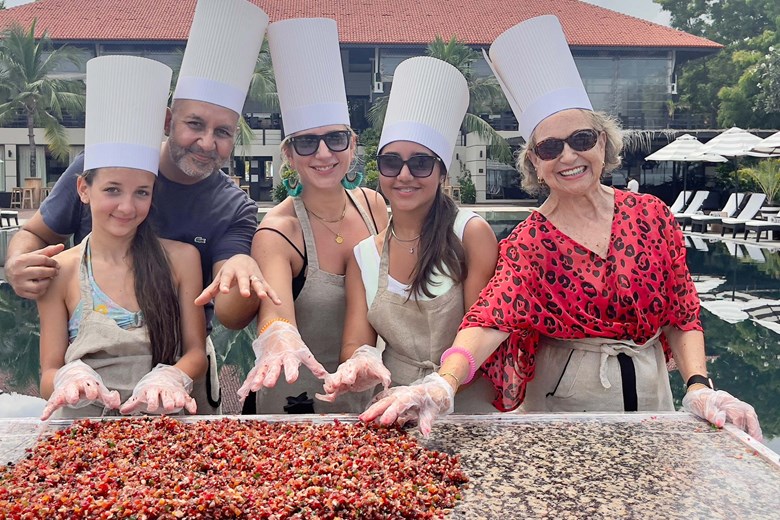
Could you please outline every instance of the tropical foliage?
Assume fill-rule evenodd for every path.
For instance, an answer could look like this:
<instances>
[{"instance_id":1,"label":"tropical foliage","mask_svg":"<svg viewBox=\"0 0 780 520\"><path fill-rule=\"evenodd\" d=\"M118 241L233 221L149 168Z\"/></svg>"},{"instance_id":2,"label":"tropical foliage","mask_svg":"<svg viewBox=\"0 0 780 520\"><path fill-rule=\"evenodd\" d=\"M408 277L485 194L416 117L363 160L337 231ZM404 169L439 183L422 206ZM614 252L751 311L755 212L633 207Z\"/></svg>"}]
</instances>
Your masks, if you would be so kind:
<instances>
[{"instance_id":1,"label":"tropical foliage","mask_svg":"<svg viewBox=\"0 0 780 520\"><path fill-rule=\"evenodd\" d=\"M672 27L722 43L725 47L716 54L683 64L678 81L680 96L676 102L680 112L704 115L704 125L728 127L734 125L746 128L780 128L780 18L780 3L775 0L653 0L671 14Z\"/></svg>"},{"instance_id":2,"label":"tropical foliage","mask_svg":"<svg viewBox=\"0 0 780 520\"><path fill-rule=\"evenodd\" d=\"M756 183L766 196L767 202L771 204L780 201L778 197L780 194L780 159L767 159L759 162L755 167L745 168L739 170L738 174L748 176Z\"/></svg>"},{"instance_id":3,"label":"tropical foliage","mask_svg":"<svg viewBox=\"0 0 780 520\"><path fill-rule=\"evenodd\" d=\"M503 109L506 105L506 101L496 80L493 76L487 77L481 77L475 74L472 65L480 56L478 52L459 41L453 35L448 42L437 36L435 40L426 48L426 55L440 59L456 67L465 77L469 88L470 102L462 127L466 133L475 132L488 144L488 151L489 157L507 164L513 164L514 158L511 148L507 141L485 121L478 114L498 108ZM384 96L376 100L369 112L369 119L374 127L381 130L387 108L388 96Z\"/></svg>"},{"instance_id":4,"label":"tropical foliage","mask_svg":"<svg viewBox=\"0 0 780 520\"><path fill-rule=\"evenodd\" d=\"M16 118L20 113L26 120L30 150L35 151L34 127L42 128L52 155L63 161L69 159L69 145L65 130L61 123L63 113L83 113L85 106L84 85L82 81L56 78L57 67L66 61L79 65L78 58L70 48L64 46L54 49L45 30L39 39L35 38L36 23L35 19L28 30L16 24L2 32L0 44L0 98L5 100L0 106L0 124ZM31 153L29 166L30 176L36 176L36 153Z\"/></svg>"}]
</instances>

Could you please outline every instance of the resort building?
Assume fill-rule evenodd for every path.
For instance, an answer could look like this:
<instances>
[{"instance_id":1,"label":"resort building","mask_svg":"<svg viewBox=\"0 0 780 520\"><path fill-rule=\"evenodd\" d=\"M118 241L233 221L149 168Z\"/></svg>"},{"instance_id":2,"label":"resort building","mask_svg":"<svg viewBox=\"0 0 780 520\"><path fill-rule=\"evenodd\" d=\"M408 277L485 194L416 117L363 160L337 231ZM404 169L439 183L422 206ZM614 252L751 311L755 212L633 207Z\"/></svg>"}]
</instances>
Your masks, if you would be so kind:
<instances>
[{"instance_id":1,"label":"resort building","mask_svg":"<svg viewBox=\"0 0 780 520\"><path fill-rule=\"evenodd\" d=\"M626 129L645 130L698 128L695 118L676 120L667 108L676 91L676 69L682 62L720 50L720 45L712 41L575 0L439 0L380 0L316 2L253 0L268 13L272 21L295 17L328 17L338 20L344 73L353 127L359 132L369 127L368 110L377 97L389 94L395 68L403 59L425 54L426 46L439 36L447 40L453 37L477 50L487 50L493 40L506 29L525 19L549 13L559 17L594 107L619 117ZM83 78L86 60L96 56L116 54L141 55L177 67L186 42L196 0L40 0L0 12L0 29L15 23L28 27L36 19L38 32L46 31L55 44L75 47L82 58L80 65L59 72ZM283 122L273 109L248 100L243 114L254 131L252 143L236 149L236 171L255 200L271 200L273 185L279 182L279 145L284 135ZM520 189L516 170L489 157L485 144L474 134L462 135L450 173L450 183L457 185L460 174L468 169L477 189L477 201L528 198ZM39 177L44 185L54 183L67 165L48 156L42 130L36 130L36 150L30 150L23 118L0 127L0 192L7 191L29 179L29 154L36 153ZM504 111L478 114L515 145L520 143L516 120L508 108ZM83 149L83 115L73 114L64 120L71 146L71 158ZM473 65L476 75L490 76L490 70L483 58ZM614 184L623 186L626 177L617 172Z\"/></svg>"}]
</instances>

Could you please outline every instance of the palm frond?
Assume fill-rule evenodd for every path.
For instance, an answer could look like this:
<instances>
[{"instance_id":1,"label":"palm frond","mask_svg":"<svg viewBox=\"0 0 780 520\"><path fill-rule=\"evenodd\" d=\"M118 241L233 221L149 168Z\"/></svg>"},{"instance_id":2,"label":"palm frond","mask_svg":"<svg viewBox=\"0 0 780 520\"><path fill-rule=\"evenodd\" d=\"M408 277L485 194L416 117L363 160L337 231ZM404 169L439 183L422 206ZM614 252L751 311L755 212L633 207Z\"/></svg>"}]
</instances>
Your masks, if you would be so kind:
<instances>
[{"instance_id":1,"label":"palm frond","mask_svg":"<svg viewBox=\"0 0 780 520\"><path fill-rule=\"evenodd\" d=\"M44 130L44 134L48 144L48 147L54 157L62 161L67 161L69 158L69 143L67 137L65 128L61 125L57 119L47 112L42 112L41 115L43 120L42 123Z\"/></svg>"},{"instance_id":2,"label":"palm frond","mask_svg":"<svg viewBox=\"0 0 780 520\"><path fill-rule=\"evenodd\" d=\"M478 136L487 142L489 157L502 163L510 165L514 165L514 155L508 141L504 138L484 120L473 114L467 113L464 118L462 127L468 132L476 132Z\"/></svg>"},{"instance_id":3,"label":"palm frond","mask_svg":"<svg viewBox=\"0 0 780 520\"><path fill-rule=\"evenodd\" d=\"M279 104L276 84L271 59L267 38L263 42L250 83L248 98L258 101L271 110L279 110Z\"/></svg>"},{"instance_id":4,"label":"palm frond","mask_svg":"<svg viewBox=\"0 0 780 520\"><path fill-rule=\"evenodd\" d=\"M383 96L376 99L368 112L368 119L374 129L381 132L387 110L389 96Z\"/></svg>"},{"instance_id":5,"label":"palm frond","mask_svg":"<svg viewBox=\"0 0 780 520\"><path fill-rule=\"evenodd\" d=\"M235 142L234 151L235 154L241 156L247 156L249 152L249 148L254 138L253 131L243 116L239 118Z\"/></svg>"}]
</instances>

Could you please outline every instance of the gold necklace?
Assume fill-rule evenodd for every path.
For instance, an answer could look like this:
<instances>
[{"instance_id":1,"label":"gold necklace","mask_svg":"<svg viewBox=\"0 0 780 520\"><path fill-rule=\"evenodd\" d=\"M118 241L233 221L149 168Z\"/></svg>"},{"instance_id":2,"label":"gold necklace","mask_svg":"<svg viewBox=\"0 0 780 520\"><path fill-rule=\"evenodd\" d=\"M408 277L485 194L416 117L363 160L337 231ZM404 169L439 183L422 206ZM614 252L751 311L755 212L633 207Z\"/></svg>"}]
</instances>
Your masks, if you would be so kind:
<instances>
[{"instance_id":1,"label":"gold necklace","mask_svg":"<svg viewBox=\"0 0 780 520\"><path fill-rule=\"evenodd\" d=\"M339 218L333 219L327 219L322 217L318 215L310 209L306 208L309 213L320 221L330 223L337 223L343 220L345 217L347 206L347 201L345 197L343 209L341 214Z\"/></svg>"},{"instance_id":2,"label":"gold necklace","mask_svg":"<svg viewBox=\"0 0 780 520\"><path fill-rule=\"evenodd\" d=\"M394 226L391 226L390 229L391 234L394 239L402 243L408 243L417 241L420 238L421 234L419 234L415 237L410 239L401 239L395 234L394 230ZM414 254L416 248L413 246L409 246L409 254Z\"/></svg>"},{"instance_id":3,"label":"gold necklace","mask_svg":"<svg viewBox=\"0 0 780 520\"><path fill-rule=\"evenodd\" d=\"M321 222L324 227L334 235L334 239L337 244L342 244L344 241L344 239L340 232L340 229L337 231L332 230L326 223L337 223L342 221L345 217L347 206L347 201L345 197L344 204L341 216L339 218L332 220L326 219L318 215L311 210L307 208L306 209L311 215Z\"/></svg>"}]
</instances>

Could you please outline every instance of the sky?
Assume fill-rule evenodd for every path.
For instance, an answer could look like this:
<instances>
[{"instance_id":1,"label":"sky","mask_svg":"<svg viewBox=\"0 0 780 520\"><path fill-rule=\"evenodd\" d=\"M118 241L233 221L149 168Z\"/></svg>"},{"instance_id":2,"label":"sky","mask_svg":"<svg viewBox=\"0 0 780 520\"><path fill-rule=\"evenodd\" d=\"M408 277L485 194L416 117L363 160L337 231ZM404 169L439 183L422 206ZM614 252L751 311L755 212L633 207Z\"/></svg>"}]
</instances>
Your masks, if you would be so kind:
<instances>
[{"instance_id":1,"label":"sky","mask_svg":"<svg viewBox=\"0 0 780 520\"><path fill-rule=\"evenodd\" d=\"M606 8L663 25L669 25L670 18L669 13L662 10L659 5L650 0L583 0L583 1Z\"/></svg>"}]
</instances>

